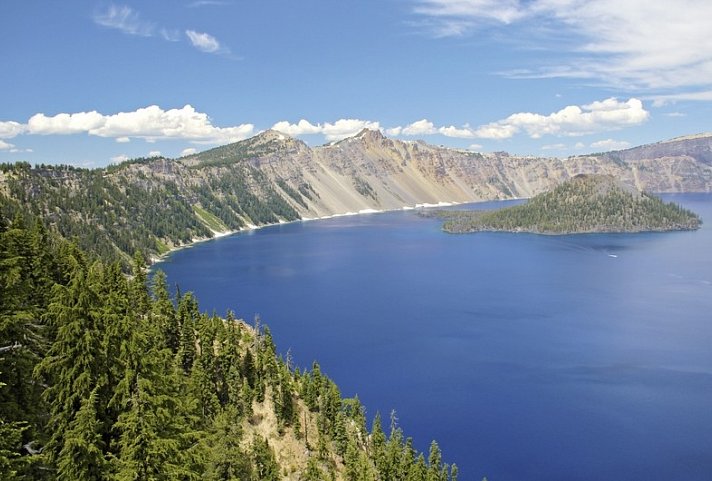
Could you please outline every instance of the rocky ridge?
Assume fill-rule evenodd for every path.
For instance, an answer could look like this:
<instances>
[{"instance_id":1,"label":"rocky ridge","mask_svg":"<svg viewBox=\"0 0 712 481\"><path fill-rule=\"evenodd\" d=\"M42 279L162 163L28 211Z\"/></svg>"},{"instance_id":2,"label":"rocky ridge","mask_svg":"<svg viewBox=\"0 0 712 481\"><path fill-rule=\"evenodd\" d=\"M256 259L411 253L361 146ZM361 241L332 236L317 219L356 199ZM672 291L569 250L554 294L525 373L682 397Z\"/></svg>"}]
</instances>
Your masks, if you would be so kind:
<instances>
[{"instance_id":1,"label":"rocky ridge","mask_svg":"<svg viewBox=\"0 0 712 481\"><path fill-rule=\"evenodd\" d=\"M342 214L411 208L419 205L533 197L579 174L604 174L648 192L712 192L712 134L701 134L614 152L564 158L509 155L505 152L483 153L439 147L420 141L404 141L385 137L380 131L365 129L354 136L316 148L280 132L268 130L252 138L177 159L155 158L130 161L103 169L88 170L63 167L4 166L0 178L0 205L9 217L22 209L56 227L65 236L91 237L95 249L97 239L105 244L103 250L125 257L133 248L154 255L199 239L260 225ZM120 232L142 227L141 240L131 239Z\"/></svg>"}]
</instances>

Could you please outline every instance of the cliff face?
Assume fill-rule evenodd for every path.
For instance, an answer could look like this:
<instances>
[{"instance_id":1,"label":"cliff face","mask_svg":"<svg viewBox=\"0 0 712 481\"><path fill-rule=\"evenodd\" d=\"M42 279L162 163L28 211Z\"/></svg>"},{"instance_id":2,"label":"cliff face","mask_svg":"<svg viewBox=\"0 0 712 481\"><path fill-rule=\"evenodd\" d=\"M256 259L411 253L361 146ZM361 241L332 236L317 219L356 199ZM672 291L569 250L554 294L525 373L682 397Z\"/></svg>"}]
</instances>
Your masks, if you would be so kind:
<instances>
[{"instance_id":1,"label":"cliff face","mask_svg":"<svg viewBox=\"0 0 712 481\"><path fill-rule=\"evenodd\" d=\"M273 131L268 131L244 142L239 155L227 156L227 147L205 152L180 161L199 170L207 169L219 159L224 162L247 162L261 171L275 184L279 182L299 191L308 187L313 193L312 198L303 197L304 206L291 199L294 208L303 216L309 217L369 209L395 209L424 203L461 202L534 196L580 173L611 175L643 190L658 192L710 191L712 187L712 136L701 136L670 141L594 156L579 156L566 159L511 156L505 153L482 154L433 146L420 142L406 142L387 138L377 131L364 130L355 136L329 145L311 148L302 142Z\"/></svg>"},{"instance_id":2,"label":"cliff face","mask_svg":"<svg viewBox=\"0 0 712 481\"><path fill-rule=\"evenodd\" d=\"M63 167L30 168L28 164L5 168L0 174L0 206L7 217L23 211L56 227L63 236L87 239L87 247L96 250L97 242L108 257L125 257L138 248L149 255L163 252L167 249L215 233L264 224L367 210L386 210L430 204L530 197L548 190L577 174L605 174L649 192L712 192L712 134L680 138L621 151L563 159L513 156L502 152L484 154L386 138L378 131L365 130L354 136L332 144L313 148L301 141L271 130L249 139L179 159L143 159L93 171Z\"/></svg>"}]
</instances>

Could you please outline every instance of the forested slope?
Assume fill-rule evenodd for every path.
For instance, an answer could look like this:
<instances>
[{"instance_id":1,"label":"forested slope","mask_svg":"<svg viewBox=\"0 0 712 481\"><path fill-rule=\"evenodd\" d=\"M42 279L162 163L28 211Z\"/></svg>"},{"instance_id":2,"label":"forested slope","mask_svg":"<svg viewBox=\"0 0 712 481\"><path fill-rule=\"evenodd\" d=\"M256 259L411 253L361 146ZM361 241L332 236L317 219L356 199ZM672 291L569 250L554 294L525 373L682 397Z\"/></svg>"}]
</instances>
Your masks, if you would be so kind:
<instances>
[{"instance_id":1,"label":"forested slope","mask_svg":"<svg viewBox=\"0 0 712 481\"><path fill-rule=\"evenodd\" d=\"M19 216L11 222L0 215L0 455L0 477L4 480L354 480L455 481L458 469L444 464L437 444L433 442L426 459L393 421L387 436L377 415L369 431L364 408L356 398L343 399L337 386L314 363L310 370L300 370L277 354L268 328L244 324L228 313L225 319L200 313L198 303L190 292L171 297L163 274L157 273L149 289L141 255L135 256L132 277L124 276L119 264L90 259L75 243L67 242L47 231L39 220L29 226Z\"/></svg>"},{"instance_id":2,"label":"forested slope","mask_svg":"<svg viewBox=\"0 0 712 481\"><path fill-rule=\"evenodd\" d=\"M546 191L578 174L606 174L649 192L707 192L712 190L712 136L704 135L658 143L622 151L562 159L530 156L514 156L503 152L479 153L387 138L380 131L364 130L356 135L328 145L313 147L279 132L269 130L246 140L178 159L155 158L138 159L99 169L82 169L66 166L31 166L26 163L0 165L0 212L12 219L17 212L29 220L36 218L66 238L75 238L83 249L104 259L119 260L128 269L132 253L139 249L150 259L194 240L208 238L217 233L291 220L365 211L397 209L424 204L530 197Z\"/></svg>"},{"instance_id":3,"label":"forested slope","mask_svg":"<svg viewBox=\"0 0 712 481\"><path fill-rule=\"evenodd\" d=\"M592 233L597 232L630 232L691 230L699 228L701 221L697 215L673 203L666 203L654 196L639 191L609 176L591 175L579 175L550 191L535 196L524 204L491 211L443 211L438 214L446 220L443 226L444 231L455 233L481 231L527 232L549 234Z\"/></svg>"}]
</instances>

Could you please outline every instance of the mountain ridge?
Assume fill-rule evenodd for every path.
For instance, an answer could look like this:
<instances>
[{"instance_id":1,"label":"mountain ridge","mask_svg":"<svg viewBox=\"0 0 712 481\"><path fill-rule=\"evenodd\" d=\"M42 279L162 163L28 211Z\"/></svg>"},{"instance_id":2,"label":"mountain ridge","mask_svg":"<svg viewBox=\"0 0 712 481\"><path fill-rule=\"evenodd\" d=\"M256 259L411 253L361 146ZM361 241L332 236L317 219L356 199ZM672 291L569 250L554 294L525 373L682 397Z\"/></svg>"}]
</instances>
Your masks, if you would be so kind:
<instances>
[{"instance_id":1,"label":"mountain ridge","mask_svg":"<svg viewBox=\"0 0 712 481\"><path fill-rule=\"evenodd\" d=\"M163 158L137 159L105 168L92 170L55 166L32 167L28 164L4 164L0 170L0 206L11 218L17 211L42 220L66 237L78 236L86 250L100 251L102 256L127 261L133 251L139 249L152 258L177 247L222 233L268 224L349 213L396 210L424 204L457 203L533 197L579 174L608 174L640 189L652 192L712 192L712 135L670 140L619 151L564 158L509 155L505 152L480 153L385 137L381 131L365 129L353 136L330 144L312 147L301 140L271 129L245 140L176 159Z\"/></svg>"}]
</instances>

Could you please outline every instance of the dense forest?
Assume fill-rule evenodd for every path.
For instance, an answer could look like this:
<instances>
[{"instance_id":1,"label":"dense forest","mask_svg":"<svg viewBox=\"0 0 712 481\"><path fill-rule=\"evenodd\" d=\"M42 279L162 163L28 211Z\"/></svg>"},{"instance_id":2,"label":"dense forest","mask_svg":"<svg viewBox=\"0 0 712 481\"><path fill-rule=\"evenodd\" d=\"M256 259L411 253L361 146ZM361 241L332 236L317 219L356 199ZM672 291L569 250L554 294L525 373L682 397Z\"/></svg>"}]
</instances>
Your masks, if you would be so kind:
<instances>
[{"instance_id":1,"label":"dense forest","mask_svg":"<svg viewBox=\"0 0 712 481\"><path fill-rule=\"evenodd\" d=\"M172 247L186 244L195 239L212 237L214 232L240 229L248 225L258 225L298 219L299 215L286 198L292 196L301 201L300 194L292 190L287 193L278 193L262 172L246 163L224 165L216 172L195 172L189 183L184 175L177 175L187 168L169 159L153 158L135 160L103 169L84 169L68 166L31 166L26 163L0 164L0 213L11 220L18 213L32 223L36 218L68 239L75 239L81 248L92 255L111 261L120 261L125 269L129 267L132 254L139 250L152 257L165 253Z\"/></svg>"},{"instance_id":2,"label":"dense forest","mask_svg":"<svg viewBox=\"0 0 712 481\"><path fill-rule=\"evenodd\" d=\"M435 214L445 220L443 228L446 232L457 233L483 231L527 232L549 234L590 233L595 232L628 232L690 230L699 228L701 221L697 215L673 203L666 203L658 198L625 185L608 176L594 175L578 175L550 191L537 195L524 204L491 211L439 211Z\"/></svg>"},{"instance_id":3,"label":"dense forest","mask_svg":"<svg viewBox=\"0 0 712 481\"><path fill-rule=\"evenodd\" d=\"M123 273L119 262L106 262L87 255L79 246L48 230L38 218L28 221L18 214L12 221L0 215L0 476L4 480L243 480L456 481L458 468L443 463L439 446L433 441L427 456L415 450L391 415L390 429L385 429L378 414L368 430L365 410L357 398L343 398L337 386L314 363L309 370L293 367L290 357L278 357L269 329L259 324L248 325L228 312L225 318L201 313L196 299L190 292L171 295L164 275L159 272L148 282L142 255L135 254L130 277ZM106 186L97 178L95 186Z\"/></svg>"}]
</instances>

